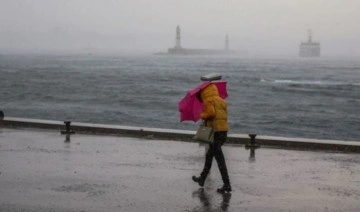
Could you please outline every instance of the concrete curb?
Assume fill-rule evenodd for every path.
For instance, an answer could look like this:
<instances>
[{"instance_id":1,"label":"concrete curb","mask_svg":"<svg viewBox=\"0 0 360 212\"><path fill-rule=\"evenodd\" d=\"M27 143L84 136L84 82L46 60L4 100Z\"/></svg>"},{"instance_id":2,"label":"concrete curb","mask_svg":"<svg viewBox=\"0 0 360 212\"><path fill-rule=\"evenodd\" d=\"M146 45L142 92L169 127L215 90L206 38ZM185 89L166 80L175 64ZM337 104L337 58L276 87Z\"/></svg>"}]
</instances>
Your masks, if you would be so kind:
<instances>
[{"instance_id":1,"label":"concrete curb","mask_svg":"<svg viewBox=\"0 0 360 212\"><path fill-rule=\"evenodd\" d=\"M177 141L196 142L192 138L195 133L195 131L169 129L134 127L115 125L91 124L87 123L73 122L71 124L71 130L77 133L86 134L109 135L136 137L150 139L173 140ZM347 152L356 152L360 153L360 142L356 141L321 140L317 139L290 138L266 136L256 136L256 143L265 146L287 149L308 150L336 151ZM18 118L12 117L7 117L2 120L0 118L0 127L5 128L34 128L54 130L65 130L65 126L64 122L47 120ZM229 134L227 143L244 145L249 143L250 139L248 135L242 134Z\"/></svg>"}]
</instances>

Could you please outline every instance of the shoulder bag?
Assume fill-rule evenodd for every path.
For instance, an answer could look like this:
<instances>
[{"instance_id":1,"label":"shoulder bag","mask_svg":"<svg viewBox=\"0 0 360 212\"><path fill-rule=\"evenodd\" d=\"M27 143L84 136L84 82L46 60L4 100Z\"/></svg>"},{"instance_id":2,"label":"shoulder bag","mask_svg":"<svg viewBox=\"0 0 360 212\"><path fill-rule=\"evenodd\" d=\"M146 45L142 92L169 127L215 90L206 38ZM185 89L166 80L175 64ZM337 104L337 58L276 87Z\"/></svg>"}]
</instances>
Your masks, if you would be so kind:
<instances>
[{"instance_id":1,"label":"shoulder bag","mask_svg":"<svg viewBox=\"0 0 360 212\"><path fill-rule=\"evenodd\" d=\"M204 142L207 143L212 143L213 141L214 131L212 127L209 127L205 126L205 122L203 121L201 125L199 126L195 135L193 138L194 139L198 141Z\"/></svg>"}]
</instances>

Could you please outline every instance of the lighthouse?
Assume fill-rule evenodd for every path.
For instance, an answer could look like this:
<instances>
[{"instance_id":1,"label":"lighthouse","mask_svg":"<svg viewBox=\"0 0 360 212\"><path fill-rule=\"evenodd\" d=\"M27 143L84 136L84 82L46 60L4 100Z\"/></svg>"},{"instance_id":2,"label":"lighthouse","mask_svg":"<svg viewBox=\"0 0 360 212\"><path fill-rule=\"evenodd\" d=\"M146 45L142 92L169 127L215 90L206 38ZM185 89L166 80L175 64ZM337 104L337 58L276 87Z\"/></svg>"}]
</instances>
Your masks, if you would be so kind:
<instances>
[{"instance_id":1,"label":"lighthouse","mask_svg":"<svg viewBox=\"0 0 360 212\"><path fill-rule=\"evenodd\" d=\"M181 44L181 32L179 24L176 28L175 42L175 46L173 48L169 48L167 53L165 54L174 55L229 55L234 54L237 52L233 50L230 50L229 45L229 37L226 33L224 45L225 46L221 49L201 49L187 48L183 48Z\"/></svg>"},{"instance_id":2,"label":"lighthouse","mask_svg":"<svg viewBox=\"0 0 360 212\"><path fill-rule=\"evenodd\" d=\"M173 48L178 49L182 49L181 42L181 33L179 25L178 25L176 29L176 34L175 47Z\"/></svg>"},{"instance_id":3,"label":"lighthouse","mask_svg":"<svg viewBox=\"0 0 360 212\"><path fill-rule=\"evenodd\" d=\"M226 34L225 41L225 46L224 47L227 52L229 49L229 41L228 34Z\"/></svg>"}]
</instances>

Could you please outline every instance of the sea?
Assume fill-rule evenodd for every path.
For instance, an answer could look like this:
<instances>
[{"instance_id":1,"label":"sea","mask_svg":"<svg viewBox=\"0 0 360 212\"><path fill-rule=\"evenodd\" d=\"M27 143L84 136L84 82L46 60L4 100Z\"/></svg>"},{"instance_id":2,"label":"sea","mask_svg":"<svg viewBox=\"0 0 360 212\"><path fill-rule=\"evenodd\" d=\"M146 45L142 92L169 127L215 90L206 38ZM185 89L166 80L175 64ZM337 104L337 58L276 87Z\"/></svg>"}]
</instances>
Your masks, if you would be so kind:
<instances>
[{"instance_id":1,"label":"sea","mask_svg":"<svg viewBox=\"0 0 360 212\"><path fill-rule=\"evenodd\" d=\"M360 59L318 58L303 58L291 57L287 58L220 56L178 56L143 54L137 55L92 55L0 55L0 109L6 116L13 117L65 121L145 127L187 130L196 130L198 123L190 121L180 122L178 103L185 95L188 90L199 85L201 76L211 73L218 73L222 75L222 79L227 81L228 96L227 100L230 129L228 134L248 134L253 133L258 135L355 141L360 141Z\"/></svg>"}]
</instances>

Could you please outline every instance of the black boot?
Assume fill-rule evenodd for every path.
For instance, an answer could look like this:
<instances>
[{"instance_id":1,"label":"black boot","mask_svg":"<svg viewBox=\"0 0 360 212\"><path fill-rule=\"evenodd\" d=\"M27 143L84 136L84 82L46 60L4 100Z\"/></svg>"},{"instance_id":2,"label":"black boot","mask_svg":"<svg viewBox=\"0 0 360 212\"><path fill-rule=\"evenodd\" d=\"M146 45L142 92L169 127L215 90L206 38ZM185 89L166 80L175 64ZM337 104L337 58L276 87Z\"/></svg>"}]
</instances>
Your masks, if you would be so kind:
<instances>
[{"instance_id":1,"label":"black boot","mask_svg":"<svg viewBox=\"0 0 360 212\"><path fill-rule=\"evenodd\" d=\"M221 193L225 193L233 191L232 190L230 185L225 185L224 183L223 187L217 189L217 192Z\"/></svg>"},{"instance_id":2,"label":"black boot","mask_svg":"<svg viewBox=\"0 0 360 212\"><path fill-rule=\"evenodd\" d=\"M192 176L192 180L195 182L197 182L202 188L204 185L205 180L201 177Z\"/></svg>"}]
</instances>

